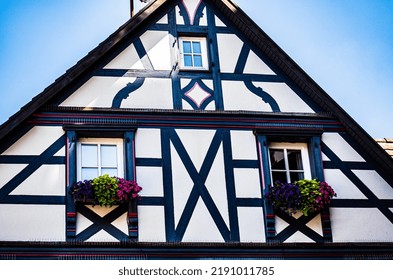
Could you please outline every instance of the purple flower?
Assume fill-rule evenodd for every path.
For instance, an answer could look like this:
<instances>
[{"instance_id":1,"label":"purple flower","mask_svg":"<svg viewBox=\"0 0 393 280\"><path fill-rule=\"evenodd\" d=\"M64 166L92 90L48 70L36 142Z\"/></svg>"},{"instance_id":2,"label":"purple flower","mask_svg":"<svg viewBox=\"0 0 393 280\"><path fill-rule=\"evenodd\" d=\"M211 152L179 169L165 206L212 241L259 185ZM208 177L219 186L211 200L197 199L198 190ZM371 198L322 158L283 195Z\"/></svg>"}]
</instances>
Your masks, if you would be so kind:
<instances>
[{"instance_id":1,"label":"purple flower","mask_svg":"<svg viewBox=\"0 0 393 280\"><path fill-rule=\"evenodd\" d=\"M119 189L117 193L117 200L121 202L129 201L132 199L138 198L139 196L139 192L143 189L134 181L130 180L126 180L122 178L117 178L118 182L118 185Z\"/></svg>"},{"instance_id":2,"label":"purple flower","mask_svg":"<svg viewBox=\"0 0 393 280\"><path fill-rule=\"evenodd\" d=\"M85 201L90 199L94 199L94 195L92 186L91 181L92 180L86 180L82 181L79 181L73 184L70 189L69 193L73 196L74 200Z\"/></svg>"}]
</instances>

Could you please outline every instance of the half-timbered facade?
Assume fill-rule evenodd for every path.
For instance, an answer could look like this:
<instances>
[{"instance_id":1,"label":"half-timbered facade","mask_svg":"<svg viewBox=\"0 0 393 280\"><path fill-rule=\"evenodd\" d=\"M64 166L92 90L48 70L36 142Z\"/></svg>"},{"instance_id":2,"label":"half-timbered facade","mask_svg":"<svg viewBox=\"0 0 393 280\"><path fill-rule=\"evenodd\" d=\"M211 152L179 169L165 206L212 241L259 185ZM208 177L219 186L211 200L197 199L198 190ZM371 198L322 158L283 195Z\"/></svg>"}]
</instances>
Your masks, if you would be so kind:
<instances>
[{"instance_id":1,"label":"half-timbered facade","mask_svg":"<svg viewBox=\"0 0 393 280\"><path fill-rule=\"evenodd\" d=\"M180 258L229 257L274 258L310 258L392 257L393 237L393 162L389 155L253 22L230 0L157 0L151 2L107 39L0 127L0 258L65 258L69 257ZM275 180L317 179L331 184L337 193L329 208L306 216L299 213L294 216L273 209L265 195ZM74 182L106 173L134 180L142 187L141 198L134 203L105 207L75 203L67 190ZM272 162L275 157L280 159L282 165Z\"/></svg>"}]
</instances>

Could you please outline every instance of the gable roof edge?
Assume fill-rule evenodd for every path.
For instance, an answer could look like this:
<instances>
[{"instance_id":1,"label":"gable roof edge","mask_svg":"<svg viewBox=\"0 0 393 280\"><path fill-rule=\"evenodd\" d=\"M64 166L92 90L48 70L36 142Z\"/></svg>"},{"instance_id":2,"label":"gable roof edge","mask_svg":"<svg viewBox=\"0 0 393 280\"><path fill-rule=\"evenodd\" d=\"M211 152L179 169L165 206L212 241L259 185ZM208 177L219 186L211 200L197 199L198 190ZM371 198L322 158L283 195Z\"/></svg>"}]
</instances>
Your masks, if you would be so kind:
<instances>
[{"instance_id":1,"label":"gable roof edge","mask_svg":"<svg viewBox=\"0 0 393 280\"><path fill-rule=\"evenodd\" d=\"M52 98L59 92L86 72L94 62L106 54L116 45L126 38L127 35L138 29L141 24L152 14L164 4L168 1L166 0L153 0L103 41L63 74L30 101L21 108L0 126L0 141L8 134L35 112L41 108L44 104Z\"/></svg>"}]
</instances>

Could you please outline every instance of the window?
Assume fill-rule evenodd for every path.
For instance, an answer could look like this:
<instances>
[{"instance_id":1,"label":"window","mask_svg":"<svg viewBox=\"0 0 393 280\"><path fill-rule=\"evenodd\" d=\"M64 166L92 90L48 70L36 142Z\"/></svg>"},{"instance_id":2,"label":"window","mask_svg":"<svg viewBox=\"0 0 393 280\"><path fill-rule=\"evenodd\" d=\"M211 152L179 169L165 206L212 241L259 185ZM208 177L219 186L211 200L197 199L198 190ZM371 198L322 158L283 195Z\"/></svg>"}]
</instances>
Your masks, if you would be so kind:
<instances>
[{"instance_id":1,"label":"window","mask_svg":"<svg viewBox=\"0 0 393 280\"><path fill-rule=\"evenodd\" d=\"M270 167L272 182L278 181L283 182L294 182L298 180L305 179L311 179L311 174L308 154L307 145L306 143L271 143L269 146L269 151Z\"/></svg>"},{"instance_id":2,"label":"window","mask_svg":"<svg viewBox=\"0 0 393 280\"><path fill-rule=\"evenodd\" d=\"M181 65L181 69L196 69L207 70L208 68L207 48L206 43L206 38L190 37L181 37L179 41L180 47Z\"/></svg>"},{"instance_id":3,"label":"window","mask_svg":"<svg viewBox=\"0 0 393 280\"><path fill-rule=\"evenodd\" d=\"M78 180L86 180L95 178L101 175L107 174L113 176L124 177L123 152L123 139L111 139L89 138L80 138L78 142L77 155L77 176Z\"/></svg>"}]
</instances>

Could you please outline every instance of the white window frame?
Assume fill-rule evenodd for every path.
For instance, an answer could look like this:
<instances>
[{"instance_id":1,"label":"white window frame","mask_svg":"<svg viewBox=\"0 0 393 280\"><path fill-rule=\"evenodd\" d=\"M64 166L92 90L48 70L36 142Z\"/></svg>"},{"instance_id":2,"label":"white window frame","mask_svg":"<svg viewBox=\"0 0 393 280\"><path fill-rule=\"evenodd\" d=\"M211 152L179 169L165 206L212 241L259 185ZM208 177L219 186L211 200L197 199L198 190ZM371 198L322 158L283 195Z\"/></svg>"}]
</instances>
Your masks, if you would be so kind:
<instances>
[{"instance_id":1,"label":"white window frame","mask_svg":"<svg viewBox=\"0 0 393 280\"><path fill-rule=\"evenodd\" d=\"M270 150L273 149L280 149L284 150L285 169L287 180L287 182L290 182L290 171L297 171L295 170L290 170L289 168L287 151L290 150L300 150L302 160L304 176L305 179L312 179L311 176L311 170L309 156L308 147L307 143L292 143L278 142L274 142L269 144L269 165L270 175L273 181L273 172L271 164L270 155ZM280 171L284 171L284 170L279 170ZM278 170L274 170L274 171L278 171Z\"/></svg>"},{"instance_id":2,"label":"white window frame","mask_svg":"<svg viewBox=\"0 0 393 280\"><path fill-rule=\"evenodd\" d=\"M82 179L82 144L89 144L101 146L102 145L116 145L117 149L117 177L124 178L124 150L123 139L117 138L79 138L77 144L77 179L78 181ZM98 176L103 175L101 172L101 167L102 169L101 162L100 158L101 156L100 149L98 149ZM93 179L92 177L88 179Z\"/></svg>"},{"instance_id":3,"label":"white window frame","mask_svg":"<svg viewBox=\"0 0 393 280\"><path fill-rule=\"evenodd\" d=\"M207 41L206 37L189 37L183 36L185 37L179 37L179 43L180 63L180 69L187 70L207 70L209 69L208 60ZM185 66L184 59L183 41L198 42L200 42L201 46L202 66L203 67L191 66Z\"/></svg>"}]
</instances>

